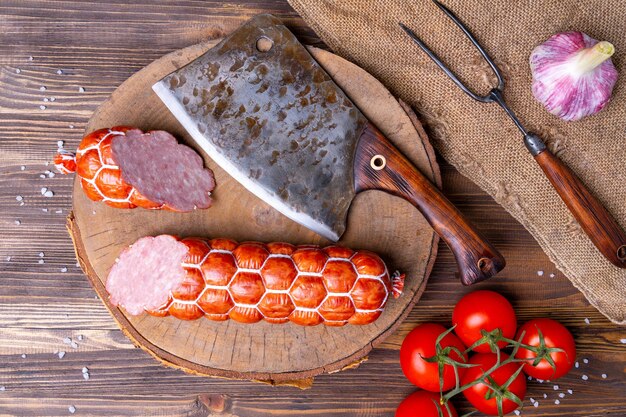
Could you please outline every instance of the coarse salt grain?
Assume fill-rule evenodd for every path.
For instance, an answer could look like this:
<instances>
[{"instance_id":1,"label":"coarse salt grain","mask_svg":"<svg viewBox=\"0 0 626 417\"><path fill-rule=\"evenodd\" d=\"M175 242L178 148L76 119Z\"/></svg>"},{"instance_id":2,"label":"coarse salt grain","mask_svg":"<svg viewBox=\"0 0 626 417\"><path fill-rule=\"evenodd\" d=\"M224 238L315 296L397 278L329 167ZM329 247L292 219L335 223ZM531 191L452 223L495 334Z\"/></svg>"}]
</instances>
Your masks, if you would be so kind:
<instances>
[{"instance_id":1,"label":"coarse salt grain","mask_svg":"<svg viewBox=\"0 0 626 417\"><path fill-rule=\"evenodd\" d=\"M584 321L586 324L590 324L590 320L587 318L585 318Z\"/></svg>"},{"instance_id":2,"label":"coarse salt grain","mask_svg":"<svg viewBox=\"0 0 626 417\"><path fill-rule=\"evenodd\" d=\"M24 206L25 203L23 201L21 202L20 202L19 206Z\"/></svg>"},{"instance_id":3,"label":"coarse salt grain","mask_svg":"<svg viewBox=\"0 0 626 417\"><path fill-rule=\"evenodd\" d=\"M62 269L61 267L61 272L65 273L65 271L66 273L68 269L66 268L68 267L63 267Z\"/></svg>"},{"instance_id":4,"label":"coarse salt grain","mask_svg":"<svg viewBox=\"0 0 626 417\"><path fill-rule=\"evenodd\" d=\"M74 129L75 126L71 124L68 126L70 129Z\"/></svg>"},{"instance_id":5,"label":"coarse salt grain","mask_svg":"<svg viewBox=\"0 0 626 417\"><path fill-rule=\"evenodd\" d=\"M585 374L583 374L581 378L586 381L587 379L588 381L588 376Z\"/></svg>"},{"instance_id":6,"label":"coarse salt grain","mask_svg":"<svg viewBox=\"0 0 626 417\"><path fill-rule=\"evenodd\" d=\"M45 105L41 105L38 107L42 110L45 110L46 108L46 106Z\"/></svg>"},{"instance_id":7,"label":"coarse salt grain","mask_svg":"<svg viewBox=\"0 0 626 417\"><path fill-rule=\"evenodd\" d=\"M554 385L553 388L555 391L559 389L559 386L558 385Z\"/></svg>"},{"instance_id":8,"label":"coarse salt grain","mask_svg":"<svg viewBox=\"0 0 626 417\"><path fill-rule=\"evenodd\" d=\"M45 198L46 197L49 198L54 196L54 195L53 191L49 190L47 191L43 194Z\"/></svg>"},{"instance_id":9,"label":"coarse salt grain","mask_svg":"<svg viewBox=\"0 0 626 417\"><path fill-rule=\"evenodd\" d=\"M41 258L38 262L38 264L43 264L46 262L42 259Z\"/></svg>"},{"instance_id":10,"label":"coarse salt grain","mask_svg":"<svg viewBox=\"0 0 626 417\"><path fill-rule=\"evenodd\" d=\"M46 91L46 87L44 86L42 86L38 89L41 91Z\"/></svg>"},{"instance_id":11,"label":"coarse salt grain","mask_svg":"<svg viewBox=\"0 0 626 417\"><path fill-rule=\"evenodd\" d=\"M12 258L11 256L7 256L6 259L7 262L10 262Z\"/></svg>"},{"instance_id":12,"label":"coarse salt grain","mask_svg":"<svg viewBox=\"0 0 626 417\"><path fill-rule=\"evenodd\" d=\"M7 389L3 386L0 386L0 391L4 391Z\"/></svg>"},{"instance_id":13,"label":"coarse salt grain","mask_svg":"<svg viewBox=\"0 0 626 417\"><path fill-rule=\"evenodd\" d=\"M60 360L61 359L65 356L66 352L62 351L58 352L58 356Z\"/></svg>"},{"instance_id":14,"label":"coarse salt grain","mask_svg":"<svg viewBox=\"0 0 626 417\"><path fill-rule=\"evenodd\" d=\"M533 404L534 404L536 400L535 399L531 397L530 399L529 397L529 399L532 405Z\"/></svg>"},{"instance_id":15,"label":"coarse salt grain","mask_svg":"<svg viewBox=\"0 0 626 417\"><path fill-rule=\"evenodd\" d=\"M579 363L577 360L575 363L575 368L579 368Z\"/></svg>"},{"instance_id":16,"label":"coarse salt grain","mask_svg":"<svg viewBox=\"0 0 626 417\"><path fill-rule=\"evenodd\" d=\"M78 344L76 342L72 341L70 345L73 349L77 349L78 348Z\"/></svg>"},{"instance_id":17,"label":"coarse salt grain","mask_svg":"<svg viewBox=\"0 0 626 417\"><path fill-rule=\"evenodd\" d=\"M44 97L43 100L44 102L48 102L50 100L48 98Z\"/></svg>"},{"instance_id":18,"label":"coarse salt grain","mask_svg":"<svg viewBox=\"0 0 626 417\"><path fill-rule=\"evenodd\" d=\"M534 404L533 402L533 405L536 409L539 405L539 402L535 402Z\"/></svg>"},{"instance_id":19,"label":"coarse salt grain","mask_svg":"<svg viewBox=\"0 0 626 417\"><path fill-rule=\"evenodd\" d=\"M528 376L527 378L530 382L532 380L532 376Z\"/></svg>"},{"instance_id":20,"label":"coarse salt grain","mask_svg":"<svg viewBox=\"0 0 626 417\"><path fill-rule=\"evenodd\" d=\"M46 255L42 252L41 252L37 255L40 257L44 257Z\"/></svg>"},{"instance_id":21,"label":"coarse salt grain","mask_svg":"<svg viewBox=\"0 0 626 417\"><path fill-rule=\"evenodd\" d=\"M514 414L518 416L521 414L519 410L514 410Z\"/></svg>"},{"instance_id":22,"label":"coarse salt grain","mask_svg":"<svg viewBox=\"0 0 626 417\"><path fill-rule=\"evenodd\" d=\"M544 400L545 399L547 398L547 394L545 392L543 395Z\"/></svg>"},{"instance_id":23,"label":"coarse salt grain","mask_svg":"<svg viewBox=\"0 0 626 417\"><path fill-rule=\"evenodd\" d=\"M552 278L556 277L555 276L555 274L554 273L550 273L549 277Z\"/></svg>"},{"instance_id":24,"label":"coarse salt grain","mask_svg":"<svg viewBox=\"0 0 626 417\"><path fill-rule=\"evenodd\" d=\"M50 99L50 102L54 102L56 100L55 97L50 97L49 101Z\"/></svg>"},{"instance_id":25,"label":"coarse salt grain","mask_svg":"<svg viewBox=\"0 0 626 417\"><path fill-rule=\"evenodd\" d=\"M19 202L23 200L23 197L19 195L16 196L16 201L17 201Z\"/></svg>"},{"instance_id":26,"label":"coarse salt grain","mask_svg":"<svg viewBox=\"0 0 626 417\"><path fill-rule=\"evenodd\" d=\"M79 262L76 262L75 266L77 267L81 267L80 266Z\"/></svg>"},{"instance_id":27,"label":"coarse salt grain","mask_svg":"<svg viewBox=\"0 0 626 417\"><path fill-rule=\"evenodd\" d=\"M25 170L25 166L22 165L20 168L23 172Z\"/></svg>"},{"instance_id":28,"label":"coarse salt grain","mask_svg":"<svg viewBox=\"0 0 626 417\"><path fill-rule=\"evenodd\" d=\"M608 378L607 377L607 374L604 373L600 376L604 379Z\"/></svg>"},{"instance_id":29,"label":"coarse salt grain","mask_svg":"<svg viewBox=\"0 0 626 417\"><path fill-rule=\"evenodd\" d=\"M57 214L61 214L62 213L62 209L58 209L60 210L56 210L55 213Z\"/></svg>"},{"instance_id":30,"label":"coarse salt grain","mask_svg":"<svg viewBox=\"0 0 626 417\"><path fill-rule=\"evenodd\" d=\"M43 179L43 178L47 178L46 177L44 174L40 174L39 177Z\"/></svg>"},{"instance_id":31,"label":"coarse salt grain","mask_svg":"<svg viewBox=\"0 0 626 417\"><path fill-rule=\"evenodd\" d=\"M553 402L557 405L561 404L560 403L560 400L557 399Z\"/></svg>"},{"instance_id":32,"label":"coarse salt grain","mask_svg":"<svg viewBox=\"0 0 626 417\"><path fill-rule=\"evenodd\" d=\"M43 195L47 190L48 189L44 187L42 188L41 189L41 194Z\"/></svg>"},{"instance_id":33,"label":"coarse salt grain","mask_svg":"<svg viewBox=\"0 0 626 417\"><path fill-rule=\"evenodd\" d=\"M33 59L33 56L29 56L28 59L28 61L33 61L34 57Z\"/></svg>"},{"instance_id":34,"label":"coarse salt grain","mask_svg":"<svg viewBox=\"0 0 626 417\"><path fill-rule=\"evenodd\" d=\"M90 373L83 373L83 377L85 380L89 380L90 375L88 374Z\"/></svg>"},{"instance_id":35,"label":"coarse salt grain","mask_svg":"<svg viewBox=\"0 0 626 417\"><path fill-rule=\"evenodd\" d=\"M565 394L564 393L560 393L557 395L561 398L564 398L565 396Z\"/></svg>"},{"instance_id":36,"label":"coarse salt grain","mask_svg":"<svg viewBox=\"0 0 626 417\"><path fill-rule=\"evenodd\" d=\"M623 344L626 344L626 338L622 338L621 340L620 338L620 342Z\"/></svg>"},{"instance_id":37,"label":"coarse salt grain","mask_svg":"<svg viewBox=\"0 0 626 417\"><path fill-rule=\"evenodd\" d=\"M68 345L71 344L72 340L71 338L67 337L66 336L63 340L63 343L68 344Z\"/></svg>"},{"instance_id":38,"label":"coarse salt grain","mask_svg":"<svg viewBox=\"0 0 626 417\"><path fill-rule=\"evenodd\" d=\"M43 165L48 166L50 165L50 162L49 161L45 161L45 164Z\"/></svg>"},{"instance_id":39,"label":"coarse salt grain","mask_svg":"<svg viewBox=\"0 0 626 417\"><path fill-rule=\"evenodd\" d=\"M56 72L56 74L61 75L63 74L63 71L60 69L59 68Z\"/></svg>"},{"instance_id":40,"label":"coarse salt grain","mask_svg":"<svg viewBox=\"0 0 626 417\"><path fill-rule=\"evenodd\" d=\"M573 390L571 389L569 389L567 390L568 394L572 395L573 394Z\"/></svg>"},{"instance_id":41,"label":"coarse salt grain","mask_svg":"<svg viewBox=\"0 0 626 417\"><path fill-rule=\"evenodd\" d=\"M77 338L80 342L81 341L85 338L84 337L81 333L81 335L78 335Z\"/></svg>"},{"instance_id":42,"label":"coarse salt grain","mask_svg":"<svg viewBox=\"0 0 626 417\"><path fill-rule=\"evenodd\" d=\"M15 219L15 224L18 225L22 224L21 223L21 222L18 218L16 221Z\"/></svg>"},{"instance_id":43,"label":"coarse salt grain","mask_svg":"<svg viewBox=\"0 0 626 417\"><path fill-rule=\"evenodd\" d=\"M75 406L71 405L68 407L68 411L72 414L73 414L77 411L76 410Z\"/></svg>"},{"instance_id":44,"label":"coarse salt grain","mask_svg":"<svg viewBox=\"0 0 626 417\"><path fill-rule=\"evenodd\" d=\"M538 272L537 270L537 274L538 276L542 276L544 275L544 271L540 270Z\"/></svg>"},{"instance_id":45,"label":"coarse salt grain","mask_svg":"<svg viewBox=\"0 0 626 417\"><path fill-rule=\"evenodd\" d=\"M43 213L44 212L48 212L48 209L46 208L42 208Z\"/></svg>"},{"instance_id":46,"label":"coarse salt grain","mask_svg":"<svg viewBox=\"0 0 626 417\"><path fill-rule=\"evenodd\" d=\"M18 74L22 73L20 72L22 71L18 68L14 71Z\"/></svg>"},{"instance_id":47,"label":"coarse salt grain","mask_svg":"<svg viewBox=\"0 0 626 417\"><path fill-rule=\"evenodd\" d=\"M590 361L586 358L584 358L583 361L583 363L588 364L589 362Z\"/></svg>"},{"instance_id":48,"label":"coarse salt grain","mask_svg":"<svg viewBox=\"0 0 626 417\"><path fill-rule=\"evenodd\" d=\"M21 356L24 360L27 356L26 354L22 354Z\"/></svg>"},{"instance_id":49,"label":"coarse salt grain","mask_svg":"<svg viewBox=\"0 0 626 417\"><path fill-rule=\"evenodd\" d=\"M88 373L89 371L90 370L86 367L83 367L82 369L82 373Z\"/></svg>"},{"instance_id":50,"label":"coarse salt grain","mask_svg":"<svg viewBox=\"0 0 626 417\"><path fill-rule=\"evenodd\" d=\"M84 93L85 91L86 90L82 87L79 87L78 91L81 93Z\"/></svg>"}]
</instances>

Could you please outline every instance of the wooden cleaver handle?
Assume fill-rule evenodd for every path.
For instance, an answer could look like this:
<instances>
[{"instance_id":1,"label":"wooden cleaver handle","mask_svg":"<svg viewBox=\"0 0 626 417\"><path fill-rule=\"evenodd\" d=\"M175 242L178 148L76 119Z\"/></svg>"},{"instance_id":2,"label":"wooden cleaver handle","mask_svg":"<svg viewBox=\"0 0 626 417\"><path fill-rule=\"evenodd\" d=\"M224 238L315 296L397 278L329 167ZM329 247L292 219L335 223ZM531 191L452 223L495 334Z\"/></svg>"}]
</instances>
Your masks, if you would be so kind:
<instances>
[{"instance_id":1,"label":"wooden cleaver handle","mask_svg":"<svg viewBox=\"0 0 626 417\"><path fill-rule=\"evenodd\" d=\"M446 243L453 253L458 265L460 279L464 285L470 285L488 278L498 273L505 265L505 259L475 228L459 211L396 147L392 145L376 127L368 123L360 137L356 148L354 171L356 192L375 189L384 191L403 198L412 203L423 215L436 232Z\"/></svg>"},{"instance_id":2,"label":"wooden cleaver handle","mask_svg":"<svg viewBox=\"0 0 626 417\"><path fill-rule=\"evenodd\" d=\"M614 265L621 268L626 268L626 235L616 221L598 199L591 193L574 173L559 159L546 148L534 157L555 189L579 224L599 251Z\"/></svg>"}]
</instances>

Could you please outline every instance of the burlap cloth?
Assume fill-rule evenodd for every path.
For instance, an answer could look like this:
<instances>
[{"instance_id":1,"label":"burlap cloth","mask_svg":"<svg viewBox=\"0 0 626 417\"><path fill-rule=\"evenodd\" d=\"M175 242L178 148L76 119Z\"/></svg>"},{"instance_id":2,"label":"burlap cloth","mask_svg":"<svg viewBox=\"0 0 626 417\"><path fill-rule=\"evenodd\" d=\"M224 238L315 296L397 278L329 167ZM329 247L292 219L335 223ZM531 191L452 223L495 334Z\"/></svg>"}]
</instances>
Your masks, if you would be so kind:
<instances>
[{"instance_id":1,"label":"burlap cloth","mask_svg":"<svg viewBox=\"0 0 626 417\"><path fill-rule=\"evenodd\" d=\"M294 8L333 51L358 64L378 78L395 94L413 105L426 124L434 144L444 158L488 193L529 230L555 264L601 313L617 324L626 324L626 272L607 262L579 227L523 145L519 131L497 106L477 103L461 92L399 28L398 20L410 27L465 80L482 93L488 92L494 81L486 63L452 22L430 0L288 0ZM464 21L498 64L506 80L505 99L529 129L543 137L550 148L577 173L622 225L626 226L626 51L626 7L618 0L517 0L447 0L446 4ZM577 122L565 122L547 113L531 94L531 77L528 61L531 50L554 33L567 30L580 30L595 38L612 42L617 48L613 61L623 77L616 85L612 102L599 114Z\"/></svg>"}]
</instances>

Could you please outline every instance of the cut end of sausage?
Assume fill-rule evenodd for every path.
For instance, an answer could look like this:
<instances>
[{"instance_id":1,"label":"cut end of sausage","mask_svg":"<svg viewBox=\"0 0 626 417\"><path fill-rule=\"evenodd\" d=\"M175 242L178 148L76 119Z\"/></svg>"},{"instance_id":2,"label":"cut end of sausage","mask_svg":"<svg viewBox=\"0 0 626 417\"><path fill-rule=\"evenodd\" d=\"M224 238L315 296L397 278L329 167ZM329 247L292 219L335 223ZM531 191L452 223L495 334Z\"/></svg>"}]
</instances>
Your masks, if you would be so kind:
<instances>
[{"instance_id":1,"label":"cut end of sausage","mask_svg":"<svg viewBox=\"0 0 626 417\"><path fill-rule=\"evenodd\" d=\"M130 315L140 315L146 310L157 310L162 307L168 302L172 289L179 283L185 279L186 273L182 263L189 252L186 245L178 241L175 237L167 235L161 235L154 237L143 237L122 252L108 275L106 286L112 305L123 307Z\"/></svg>"},{"instance_id":2,"label":"cut end of sausage","mask_svg":"<svg viewBox=\"0 0 626 417\"><path fill-rule=\"evenodd\" d=\"M55 156L53 161L56 168L59 173L66 174L74 173L77 169L76 158L75 154L64 150L60 150Z\"/></svg>"},{"instance_id":3,"label":"cut end of sausage","mask_svg":"<svg viewBox=\"0 0 626 417\"><path fill-rule=\"evenodd\" d=\"M185 212L200 208L208 208L211 204L211 193L215 186L214 176L211 170L204 167L203 160L194 150L189 147L178 143L172 135L164 131L153 131L145 133L137 129L126 131L125 136L117 136L112 139L112 146L113 156L121 170L123 179L150 201L166 205L173 210Z\"/></svg>"}]
</instances>

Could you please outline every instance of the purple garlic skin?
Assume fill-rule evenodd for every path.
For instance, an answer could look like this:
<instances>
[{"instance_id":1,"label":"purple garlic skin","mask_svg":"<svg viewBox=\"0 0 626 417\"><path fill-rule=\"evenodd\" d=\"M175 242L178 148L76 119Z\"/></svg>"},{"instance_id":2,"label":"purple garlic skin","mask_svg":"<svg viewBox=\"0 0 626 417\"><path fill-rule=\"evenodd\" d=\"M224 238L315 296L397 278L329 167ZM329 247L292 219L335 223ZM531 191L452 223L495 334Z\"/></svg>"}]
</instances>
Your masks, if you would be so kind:
<instances>
[{"instance_id":1,"label":"purple garlic skin","mask_svg":"<svg viewBox=\"0 0 626 417\"><path fill-rule=\"evenodd\" d=\"M618 73L610 58L614 51L614 46L607 42L600 42L581 32L564 32L555 35L535 48L532 52L530 58L530 64L533 78L532 91L535 98L544 105L549 112L567 121L574 121L599 112L610 100L614 86L618 77Z\"/></svg>"}]
</instances>

